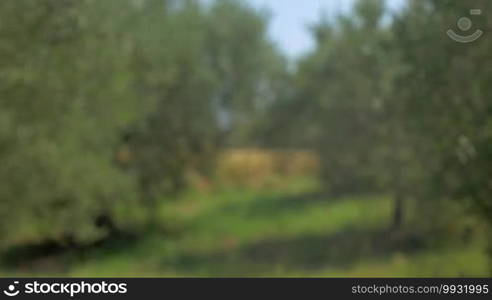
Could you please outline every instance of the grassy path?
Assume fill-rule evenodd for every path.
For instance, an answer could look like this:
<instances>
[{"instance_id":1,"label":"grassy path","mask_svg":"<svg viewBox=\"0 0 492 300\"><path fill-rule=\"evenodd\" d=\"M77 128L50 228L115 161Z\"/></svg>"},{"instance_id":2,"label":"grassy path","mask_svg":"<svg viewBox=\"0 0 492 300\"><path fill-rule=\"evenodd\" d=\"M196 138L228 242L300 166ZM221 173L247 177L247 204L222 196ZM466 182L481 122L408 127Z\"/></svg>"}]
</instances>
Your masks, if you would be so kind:
<instances>
[{"instance_id":1,"label":"grassy path","mask_svg":"<svg viewBox=\"0 0 492 300\"><path fill-rule=\"evenodd\" d=\"M410 234L401 235L388 231L392 203L390 198L382 196L347 197L335 199L316 193L317 185L309 180L296 180L287 186L261 190L229 189L207 194L195 192L189 192L178 199L164 199L161 213L167 233L154 233L135 240L115 243L108 247L42 258L5 271L0 270L0 275L9 276L139 276L280 276L284 277L305 276L487 276L487 266L483 243L467 243L445 240L438 245L430 244L425 237Z\"/></svg>"},{"instance_id":2,"label":"grassy path","mask_svg":"<svg viewBox=\"0 0 492 300\"><path fill-rule=\"evenodd\" d=\"M280 192L270 191L256 192L244 190L231 190L205 196L194 193L190 193L178 201L167 201L163 209L163 217L176 234L170 236L154 235L128 247L98 251L75 265L69 274L74 276L99 275L140 276L144 274L148 276L471 276L486 275L487 267L481 244L456 245L452 244L438 248L426 247L425 242L418 238L404 239L387 231L392 201L386 197L350 197L339 199L331 199L313 192L314 188L309 182L300 182Z\"/></svg>"}]
</instances>

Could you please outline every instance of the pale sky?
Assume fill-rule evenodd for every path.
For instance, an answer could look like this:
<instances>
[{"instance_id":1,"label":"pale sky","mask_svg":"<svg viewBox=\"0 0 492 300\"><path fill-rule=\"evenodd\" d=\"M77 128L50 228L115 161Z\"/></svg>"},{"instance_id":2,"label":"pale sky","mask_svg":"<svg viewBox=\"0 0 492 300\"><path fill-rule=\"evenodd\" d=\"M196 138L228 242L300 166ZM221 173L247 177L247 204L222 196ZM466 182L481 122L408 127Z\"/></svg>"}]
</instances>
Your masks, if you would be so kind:
<instances>
[{"instance_id":1,"label":"pale sky","mask_svg":"<svg viewBox=\"0 0 492 300\"><path fill-rule=\"evenodd\" d=\"M328 16L336 15L347 11L352 7L354 0L245 0L249 3L256 7L268 9L271 14L269 33L271 37L289 57L295 58L309 50L313 45L313 41L307 27L311 24L317 21L322 13ZM402 6L405 0L387 0L387 4L392 11Z\"/></svg>"}]
</instances>

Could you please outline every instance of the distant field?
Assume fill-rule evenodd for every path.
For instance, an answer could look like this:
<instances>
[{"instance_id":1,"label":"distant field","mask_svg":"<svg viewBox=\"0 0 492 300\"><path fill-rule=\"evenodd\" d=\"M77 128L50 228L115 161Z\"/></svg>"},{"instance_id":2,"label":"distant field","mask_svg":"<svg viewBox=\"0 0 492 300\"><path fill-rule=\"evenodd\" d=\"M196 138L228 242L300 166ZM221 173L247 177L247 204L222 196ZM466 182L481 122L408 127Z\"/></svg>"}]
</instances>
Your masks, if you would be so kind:
<instances>
[{"instance_id":1,"label":"distant field","mask_svg":"<svg viewBox=\"0 0 492 300\"><path fill-rule=\"evenodd\" d=\"M232 189L206 194L191 191L179 199L165 199L162 209L162 217L167 224L165 233L155 233L134 241L123 241L101 249L42 258L2 271L3 275L115 276L349 276L487 276L487 265L481 241L463 243L456 240L443 241L437 245L428 245L418 237L404 239L387 231L392 199L382 196L349 197L338 199L331 199L316 192L317 183L309 179L297 179L279 191L265 190Z\"/></svg>"}]
</instances>

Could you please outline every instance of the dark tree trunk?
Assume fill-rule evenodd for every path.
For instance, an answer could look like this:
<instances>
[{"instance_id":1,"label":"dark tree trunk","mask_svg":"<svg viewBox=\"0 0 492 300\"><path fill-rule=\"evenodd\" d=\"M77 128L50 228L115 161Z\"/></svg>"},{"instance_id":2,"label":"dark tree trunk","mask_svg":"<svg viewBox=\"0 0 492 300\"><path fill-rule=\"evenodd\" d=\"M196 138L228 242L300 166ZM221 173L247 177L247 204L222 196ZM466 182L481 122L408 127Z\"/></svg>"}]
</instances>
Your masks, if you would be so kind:
<instances>
[{"instance_id":1,"label":"dark tree trunk","mask_svg":"<svg viewBox=\"0 0 492 300\"><path fill-rule=\"evenodd\" d=\"M404 197L400 194L402 193L397 193L394 200L394 208L393 213L392 228L393 230L397 230L401 228L403 224L404 220Z\"/></svg>"}]
</instances>

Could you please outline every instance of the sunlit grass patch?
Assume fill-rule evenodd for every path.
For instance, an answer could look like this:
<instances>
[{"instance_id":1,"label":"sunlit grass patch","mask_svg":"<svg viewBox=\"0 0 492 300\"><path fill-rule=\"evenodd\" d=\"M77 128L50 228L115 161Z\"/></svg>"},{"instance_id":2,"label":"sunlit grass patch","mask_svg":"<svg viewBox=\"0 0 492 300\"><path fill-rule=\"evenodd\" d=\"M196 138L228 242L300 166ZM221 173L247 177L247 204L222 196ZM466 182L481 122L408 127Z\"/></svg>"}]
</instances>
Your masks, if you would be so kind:
<instances>
[{"instance_id":1,"label":"sunlit grass patch","mask_svg":"<svg viewBox=\"0 0 492 300\"><path fill-rule=\"evenodd\" d=\"M411 228L405 228L400 232L390 230L393 202L391 197L381 195L334 198L318 192L318 181L303 177L282 189L276 188L268 189L228 188L209 193L190 190L178 198L162 200L161 214L163 230L148 233L133 240L123 241L85 252L81 255L69 255L57 259L64 262L63 268L43 269L44 273L32 273L29 269L19 270L16 274L87 276L120 276L124 277L223 276L337 277L342 276L354 277L393 276L405 277L442 276L487 276L485 247L479 236L473 236L470 243L448 237L438 242Z\"/></svg>"},{"instance_id":2,"label":"sunlit grass patch","mask_svg":"<svg viewBox=\"0 0 492 300\"><path fill-rule=\"evenodd\" d=\"M413 254L408 254L397 252L382 259L376 260L369 260L357 263L345 269L328 269L314 274L312 273L304 275L310 276L333 277L465 277L488 276L488 261L484 249L484 245L480 243L475 243L467 246L459 245L451 245L447 248L441 249L430 249ZM298 274L302 275L303 271Z\"/></svg>"}]
</instances>

